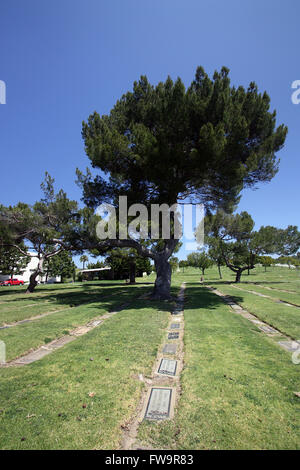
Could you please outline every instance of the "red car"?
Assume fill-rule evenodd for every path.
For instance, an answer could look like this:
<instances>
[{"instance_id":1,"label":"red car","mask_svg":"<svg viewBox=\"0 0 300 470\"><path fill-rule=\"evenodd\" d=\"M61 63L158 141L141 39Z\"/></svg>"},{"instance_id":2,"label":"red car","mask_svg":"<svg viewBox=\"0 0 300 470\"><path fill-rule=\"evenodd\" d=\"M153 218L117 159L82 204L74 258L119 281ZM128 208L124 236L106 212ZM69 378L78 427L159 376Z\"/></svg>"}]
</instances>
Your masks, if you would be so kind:
<instances>
[{"instance_id":1,"label":"red car","mask_svg":"<svg viewBox=\"0 0 300 470\"><path fill-rule=\"evenodd\" d=\"M20 285L24 285L24 281L16 279L11 279L7 280L0 282L0 285L3 286L11 286L15 285L19 286Z\"/></svg>"}]
</instances>

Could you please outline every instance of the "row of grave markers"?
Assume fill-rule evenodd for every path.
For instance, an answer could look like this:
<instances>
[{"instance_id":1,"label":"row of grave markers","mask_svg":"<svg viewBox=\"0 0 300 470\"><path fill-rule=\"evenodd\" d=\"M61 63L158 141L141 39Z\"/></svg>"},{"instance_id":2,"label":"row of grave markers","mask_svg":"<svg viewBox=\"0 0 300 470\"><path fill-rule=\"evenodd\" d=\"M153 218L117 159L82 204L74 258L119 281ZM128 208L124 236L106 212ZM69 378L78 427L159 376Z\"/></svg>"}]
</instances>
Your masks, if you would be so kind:
<instances>
[{"instance_id":1,"label":"row of grave markers","mask_svg":"<svg viewBox=\"0 0 300 470\"><path fill-rule=\"evenodd\" d=\"M161 420L170 418L171 408L172 404L174 404L175 396L174 389L170 388L156 387L151 388L144 418L150 420ZM177 359L171 359L163 357L160 362L156 373L175 378L178 364ZM183 319L183 291L184 287L183 287L178 297L182 300L178 300L177 305L172 313L172 316L178 316L170 326L170 330L181 330L181 319ZM178 343L166 343L163 347L162 352L163 354L174 355L176 354ZM167 338L169 340L179 340L180 335L180 331L169 331Z\"/></svg>"}]
</instances>

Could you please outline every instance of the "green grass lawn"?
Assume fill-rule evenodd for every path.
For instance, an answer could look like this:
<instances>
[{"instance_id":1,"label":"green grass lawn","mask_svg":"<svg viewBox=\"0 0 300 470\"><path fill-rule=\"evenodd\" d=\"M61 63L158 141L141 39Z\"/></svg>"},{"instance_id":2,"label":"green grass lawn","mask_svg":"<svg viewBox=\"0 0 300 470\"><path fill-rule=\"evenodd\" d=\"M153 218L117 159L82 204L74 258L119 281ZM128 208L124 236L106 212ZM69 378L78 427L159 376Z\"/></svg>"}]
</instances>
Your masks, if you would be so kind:
<instances>
[{"instance_id":1,"label":"green grass lawn","mask_svg":"<svg viewBox=\"0 0 300 470\"><path fill-rule=\"evenodd\" d=\"M163 339L172 303L136 299L152 286L127 286L119 282L95 282L56 286L40 286L33 295L27 296L22 289L12 288L0 290L0 320L5 323L31 317L49 311L49 307L64 310L30 322L0 331L0 339L6 342L8 359L15 357L101 315L125 302L132 301L130 305L98 327L40 360L27 366L0 369L0 449L114 449L120 446L122 428L133 414L140 399L143 383L138 380L138 374L149 375ZM217 296L199 284L201 271L189 268L183 273L176 273L172 280L172 293L178 293L180 284L186 281L185 324L184 342L185 346L184 369L181 377L182 391L173 421L159 422L142 422L137 439L149 447L179 449L300 449L299 422L299 399L292 393L300 390L299 377L299 366L292 363L290 355L248 321L235 313ZM216 268L211 268L205 273L205 282L235 296L256 315L299 340L299 309L287 306L234 289L228 283L234 280L233 273L222 267L224 279L220 282ZM271 268L265 273L262 267L242 277L241 287L257 288L253 283L282 287L299 295L299 273L285 268ZM146 281L154 281L155 276L151 274ZM263 290L268 296L271 291Z\"/></svg>"},{"instance_id":2,"label":"green grass lawn","mask_svg":"<svg viewBox=\"0 0 300 470\"><path fill-rule=\"evenodd\" d=\"M95 329L47 357L28 366L20 368L1 369L0 394L0 449L106 449L118 447L122 431L121 427L129 419L137 404L143 384L138 379L138 374L149 374L166 326L168 314L163 305L152 303L150 307L145 307L145 302L137 299L130 308L111 318L100 327ZM96 395L90 397L90 392Z\"/></svg>"},{"instance_id":3,"label":"green grass lawn","mask_svg":"<svg viewBox=\"0 0 300 470\"><path fill-rule=\"evenodd\" d=\"M136 286L125 286L123 281L103 281L103 283L96 282L94 283L88 283L61 285L51 285L39 286L33 294L25 294L25 289L21 288L6 288L4 291L0 290L0 326L6 324L37 316L41 314L71 307L79 306L85 304L102 300L105 296L109 298L113 295L118 295L126 290Z\"/></svg>"},{"instance_id":4,"label":"green grass lawn","mask_svg":"<svg viewBox=\"0 0 300 470\"><path fill-rule=\"evenodd\" d=\"M284 334L286 334L295 340L300 339L300 309L296 307L290 307L280 303L279 304L269 299L259 297L253 294L239 290L227 285L215 285L218 289L225 294L229 295L240 305L261 320L274 327Z\"/></svg>"},{"instance_id":5,"label":"green grass lawn","mask_svg":"<svg viewBox=\"0 0 300 470\"><path fill-rule=\"evenodd\" d=\"M234 313L215 295L195 283L189 282L186 289L185 322L185 365L182 377L182 394L173 420L159 423L144 421L139 430L138 438L146 445L156 448L182 449L300 449L299 400L293 393L299 386L299 368L292 363L288 355L282 351L266 336L262 336L254 325Z\"/></svg>"},{"instance_id":6,"label":"green grass lawn","mask_svg":"<svg viewBox=\"0 0 300 470\"><path fill-rule=\"evenodd\" d=\"M241 279L241 283L235 285L241 289L234 288L228 284L234 282L234 273L225 267L222 267L223 280L219 280L218 270L214 267L207 270L205 276L205 283L214 287L225 294L229 295L240 305L263 321L278 329L278 330L296 340L300 339L300 308L287 306L282 303L275 303L276 298L278 299L297 304L300 298L300 275L299 271L286 268L274 267L268 268L267 272L260 267L250 271L250 275L244 274ZM279 279L283 276L284 289L290 290L294 290L294 293L283 293L261 288L252 283L259 283L266 286L275 285L270 282L275 279ZM199 280L201 275L199 270L189 268L183 273L179 274L180 278L188 281ZM274 298L274 300L261 297L247 292L240 289L250 290L264 294ZM279 281L276 285L280 290L282 282ZM289 285L293 286L288 289Z\"/></svg>"},{"instance_id":7,"label":"green grass lawn","mask_svg":"<svg viewBox=\"0 0 300 470\"><path fill-rule=\"evenodd\" d=\"M148 291L150 287L124 286L122 288L116 288L109 286L104 293L102 288L97 296L102 301L94 302L95 294L91 294L91 303L87 303L86 295L84 298L86 302L79 306L71 308L60 306L62 310L40 319L31 322L18 325L11 328L0 330L0 340L4 341L6 345L6 360L9 361L20 356L25 354L29 350L34 349L66 334L77 327L85 324L93 319L117 308L122 304L130 301ZM72 296L69 301L74 302ZM43 308L48 311L47 307Z\"/></svg>"},{"instance_id":8,"label":"green grass lawn","mask_svg":"<svg viewBox=\"0 0 300 470\"><path fill-rule=\"evenodd\" d=\"M289 293L274 289L266 289L265 286L263 287L259 285L247 283L243 283L238 286L239 287L243 289L249 290L263 294L273 298L275 300L279 300L290 303L300 308L300 293L293 292L289 292ZM280 289L279 287L276 289Z\"/></svg>"}]
</instances>

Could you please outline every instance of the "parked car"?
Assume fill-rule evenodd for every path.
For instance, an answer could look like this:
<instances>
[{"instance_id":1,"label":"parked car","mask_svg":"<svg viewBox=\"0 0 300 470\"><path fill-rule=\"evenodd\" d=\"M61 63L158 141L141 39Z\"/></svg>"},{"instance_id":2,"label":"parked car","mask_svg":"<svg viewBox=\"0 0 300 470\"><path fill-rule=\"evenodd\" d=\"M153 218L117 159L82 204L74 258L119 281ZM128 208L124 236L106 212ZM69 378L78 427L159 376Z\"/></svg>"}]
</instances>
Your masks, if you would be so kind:
<instances>
[{"instance_id":1,"label":"parked car","mask_svg":"<svg viewBox=\"0 0 300 470\"><path fill-rule=\"evenodd\" d=\"M22 280L20 280L12 278L13 279L4 280L6 281L1 281L0 284L2 286L11 286L15 285L19 286L20 285L24 285L24 281Z\"/></svg>"}]
</instances>

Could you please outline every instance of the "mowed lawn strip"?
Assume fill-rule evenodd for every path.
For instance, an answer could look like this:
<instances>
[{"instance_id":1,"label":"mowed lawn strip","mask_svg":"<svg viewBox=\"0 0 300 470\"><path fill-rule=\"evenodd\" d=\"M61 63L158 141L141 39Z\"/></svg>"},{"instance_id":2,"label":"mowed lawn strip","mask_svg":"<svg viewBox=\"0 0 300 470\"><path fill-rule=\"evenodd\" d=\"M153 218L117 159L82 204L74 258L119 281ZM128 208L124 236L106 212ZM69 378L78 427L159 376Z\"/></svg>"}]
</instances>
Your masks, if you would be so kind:
<instances>
[{"instance_id":1,"label":"mowed lawn strip","mask_svg":"<svg viewBox=\"0 0 300 470\"><path fill-rule=\"evenodd\" d=\"M277 267L268 267L266 273L263 267L258 266L251 270L249 276L246 271L242 274L241 281L243 283L257 283L271 287L293 291L299 294L300 292L300 270ZM222 277L220 281L218 270L216 266L214 266L205 270L204 280L212 282L213 281L223 283L227 281L234 282L235 280L235 275L231 270L224 266L221 267ZM193 276L191 277L197 276L199 281L201 274L201 270L189 267L184 269L184 274L186 277Z\"/></svg>"},{"instance_id":2,"label":"mowed lawn strip","mask_svg":"<svg viewBox=\"0 0 300 470\"><path fill-rule=\"evenodd\" d=\"M138 288L134 286L126 287L116 295L109 297L107 292L103 298L107 299L100 302L93 302L76 307L63 310L42 318L35 321L14 326L6 329L0 330L0 340L4 341L6 346L6 362L23 355L30 350L50 342L55 339L67 334L76 327L84 325L89 321L108 312L118 308L124 303L129 302L144 293L149 291L149 287Z\"/></svg>"},{"instance_id":3,"label":"mowed lawn strip","mask_svg":"<svg viewBox=\"0 0 300 470\"><path fill-rule=\"evenodd\" d=\"M263 294L273 298L274 300L278 299L295 305L300 307L300 292L299 294L295 293L289 293L283 292L273 289L266 289L262 287L252 284L248 284L240 283L237 287L244 289L249 290ZM277 288L280 289L280 287Z\"/></svg>"},{"instance_id":4,"label":"mowed lawn strip","mask_svg":"<svg viewBox=\"0 0 300 470\"><path fill-rule=\"evenodd\" d=\"M28 366L20 368L9 368L0 370L0 449L118 449L122 433L122 428L130 418L138 403L143 384L138 378L138 374L150 374L160 344L165 333L164 329L168 321L168 303L137 301L126 310L110 319L99 328L95 329L47 357Z\"/></svg>"},{"instance_id":5,"label":"mowed lawn strip","mask_svg":"<svg viewBox=\"0 0 300 470\"><path fill-rule=\"evenodd\" d=\"M41 290L28 296L12 295L10 300L0 304L0 326L25 319L32 318L41 314L65 308L77 306L85 303L94 302L101 299L105 296L116 295L121 292L134 286L128 286L122 285L106 285L98 286L96 285L92 288L86 288L83 285L81 289L66 289L56 285L56 289L47 290L47 286L43 286Z\"/></svg>"},{"instance_id":6,"label":"mowed lawn strip","mask_svg":"<svg viewBox=\"0 0 300 470\"><path fill-rule=\"evenodd\" d=\"M264 321L278 330L296 340L300 339L300 308L292 306L287 306L282 303L277 303L270 299L262 298L250 293L236 289L227 285L221 285L219 284L215 285L212 283L217 289L225 294L229 295L240 305L261 320Z\"/></svg>"},{"instance_id":7,"label":"mowed lawn strip","mask_svg":"<svg viewBox=\"0 0 300 470\"><path fill-rule=\"evenodd\" d=\"M154 448L177 449L300 449L299 418L299 400L293 392L299 390L299 371L285 351L281 351L267 336L262 336L251 323L231 311L220 298L195 284L187 287L186 292L184 341L185 345L184 369L181 377L182 393L173 420L158 423L144 421L140 427L138 437L139 441Z\"/></svg>"}]
</instances>

